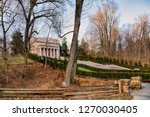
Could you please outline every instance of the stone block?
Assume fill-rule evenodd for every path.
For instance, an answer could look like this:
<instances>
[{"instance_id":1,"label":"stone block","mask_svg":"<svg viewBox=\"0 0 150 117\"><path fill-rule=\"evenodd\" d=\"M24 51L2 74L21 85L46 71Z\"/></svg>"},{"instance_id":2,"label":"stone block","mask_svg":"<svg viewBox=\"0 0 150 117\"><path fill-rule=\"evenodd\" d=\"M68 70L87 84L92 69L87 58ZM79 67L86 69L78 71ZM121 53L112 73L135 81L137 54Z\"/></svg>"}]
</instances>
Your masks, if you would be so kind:
<instances>
[{"instance_id":1,"label":"stone block","mask_svg":"<svg viewBox=\"0 0 150 117\"><path fill-rule=\"evenodd\" d=\"M119 82L119 93L129 94L130 92L129 88L130 84L130 79L121 79Z\"/></svg>"},{"instance_id":2,"label":"stone block","mask_svg":"<svg viewBox=\"0 0 150 117\"><path fill-rule=\"evenodd\" d=\"M142 77L138 76L133 76L135 77L131 77L131 81L130 85L131 89L141 89L142 87Z\"/></svg>"}]
</instances>

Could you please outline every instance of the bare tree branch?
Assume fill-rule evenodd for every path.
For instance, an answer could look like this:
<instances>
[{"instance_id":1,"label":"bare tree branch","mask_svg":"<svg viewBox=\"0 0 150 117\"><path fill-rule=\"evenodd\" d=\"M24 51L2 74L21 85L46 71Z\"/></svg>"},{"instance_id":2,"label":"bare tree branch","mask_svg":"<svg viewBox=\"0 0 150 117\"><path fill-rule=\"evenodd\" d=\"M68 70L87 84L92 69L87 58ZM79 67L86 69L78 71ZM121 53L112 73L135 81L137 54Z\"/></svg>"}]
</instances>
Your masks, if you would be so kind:
<instances>
[{"instance_id":1,"label":"bare tree branch","mask_svg":"<svg viewBox=\"0 0 150 117\"><path fill-rule=\"evenodd\" d=\"M61 39L62 38L69 34L74 32L75 31L70 31L66 33L61 36L58 32L58 35Z\"/></svg>"}]
</instances>

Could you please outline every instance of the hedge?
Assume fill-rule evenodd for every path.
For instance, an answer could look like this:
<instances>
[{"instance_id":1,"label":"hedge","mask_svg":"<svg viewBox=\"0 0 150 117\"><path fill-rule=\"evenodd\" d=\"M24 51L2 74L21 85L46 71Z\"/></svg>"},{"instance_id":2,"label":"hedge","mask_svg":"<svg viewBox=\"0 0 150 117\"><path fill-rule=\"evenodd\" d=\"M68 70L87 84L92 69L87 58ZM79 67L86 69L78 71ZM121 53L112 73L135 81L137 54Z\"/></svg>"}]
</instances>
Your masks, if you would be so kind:
<instances>
[{"instance_id":1,"label":"hedge","mask_svg":"<svg viewBox=\"0 0 150 117\"><path fill-rule=\"evenodd\" d=\"M144 79L150 79L150 73L142 72L136 72L132 71L134 72L128 71L119 71L113 70L115 71L109 70L105 70L89 67L91 66L79 65L77 66L83 66L87 68L88 66L88 69L92 69L94 71L98 70L96 71L98 72L89 72L81 71L77 69L76 72L77 75L91 76L93 77L108 78L118 78L116 79L122 78L120 79L126 78L130 78L132 76L140 76ZM52 58L47 58L47 65L49 65L53 67L54 69L56 68L60 69L65 70L67 65L67 61L65 60L59 60ZM45 61L46 57L42 56L38 56L34 54L29 54L28 57L33 60L41 63L45 64Z\"/></svg>"},{"instance_id":2,"label":"hedge","mask_svg":"<svg viewBox=\"0 0 150 117\"><path fill-rule=\"evenodd\" d=\"M150 73L145 73L131 72L89 72L81 71L77 70L77 75L86 76L96 77L101 78L107 78L111 79L109 78L118 79L126 79L127 78L128 79L133 76L141 76L144 80L149 79L150 79Z\"/></svg>"},{"instance_id":3,"label":"hedge","mask_svg":"<svg viewBox=\"0 0 150 117\"><path fill-rule=\"evenodd\" d=\"M51 58L47 57L47 65L48 65L55 69L56 68L60 69L65 70L67 65L67 61L65 60L58 60L55 58ZM34 54L29 54L28 57L33 60L37 62L39 62L45 64L45 61L46 57L44 56L38 56Z\"/></svg>"},{"instance_id":4,"label":"hedge","mask_svg":"<svg viewBox=\"0 0 150 117\"><path fill-rule=\"evenodd\" d=\"M146 65L141 65L143 64L139 61L137 62L129 61L121 59L122 60L108 58L106 57L93 57L89 55L83 56L79 55L81 56L78 56L78 59L81 60L92 61L97 63L106 64L114 64L125 67L132 69L136 68L140 68L141 70L150 71L150 66Z\"/></svg>"}]
</instances>

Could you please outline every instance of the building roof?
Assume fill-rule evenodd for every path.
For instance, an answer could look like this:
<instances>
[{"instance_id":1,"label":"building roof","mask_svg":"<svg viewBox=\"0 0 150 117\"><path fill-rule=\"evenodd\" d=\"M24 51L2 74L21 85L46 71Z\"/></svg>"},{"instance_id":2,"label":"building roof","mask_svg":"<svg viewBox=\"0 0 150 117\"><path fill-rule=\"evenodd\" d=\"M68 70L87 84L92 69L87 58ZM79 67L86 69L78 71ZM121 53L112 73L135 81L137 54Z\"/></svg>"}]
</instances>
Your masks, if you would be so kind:
<instances>
[{"instance_id":1,"label":"building roof","mask_svg":"<svg viewBox=\"0 0 150 117\"><path fill-rule=\"evenodd\" d=\"M47 42L47 38L45 37L42 37L38 38L31 38L31 43L37 42L46 43ZM59 40L50 38L48 38L48 43L59 44L60 44Z\"/></svg>"}]
</instances>

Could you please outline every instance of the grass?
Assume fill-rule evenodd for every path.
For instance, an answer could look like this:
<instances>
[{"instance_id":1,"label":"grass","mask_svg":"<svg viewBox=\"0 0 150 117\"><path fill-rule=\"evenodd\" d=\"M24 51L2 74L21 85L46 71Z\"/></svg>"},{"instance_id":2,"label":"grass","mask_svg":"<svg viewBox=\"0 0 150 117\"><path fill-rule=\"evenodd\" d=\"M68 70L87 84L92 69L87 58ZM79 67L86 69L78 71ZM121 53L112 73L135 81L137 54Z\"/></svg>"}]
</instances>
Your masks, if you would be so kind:
<instances>
[{"instance_id":1,"label":"grass","mask_svg":"<svg viewBox=\"0 0 150 117\"><path fill-rule=\"evenodd\" d=\"M24 58L22 56L16 57L17 56L12 56L8 58L8 64L10 65L23 64L24 62ZM5 60L4 62L3 58L0 58L0 67L5 67L6 65L5 64ZM33 63L33 60L29 59L28 60L29 63Z\"/></svg>"},{"instance_id":2,"label":"grass","mask_svg":"<svg viewBox=\"0 0 150 117\"><path fill-rule=\"evenodd\" d=\"M82 67L78 67L78 70L81 71L89 72L93 72L93 71Z\"/></svg>"}]
</instances>

